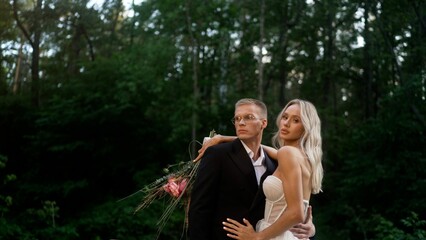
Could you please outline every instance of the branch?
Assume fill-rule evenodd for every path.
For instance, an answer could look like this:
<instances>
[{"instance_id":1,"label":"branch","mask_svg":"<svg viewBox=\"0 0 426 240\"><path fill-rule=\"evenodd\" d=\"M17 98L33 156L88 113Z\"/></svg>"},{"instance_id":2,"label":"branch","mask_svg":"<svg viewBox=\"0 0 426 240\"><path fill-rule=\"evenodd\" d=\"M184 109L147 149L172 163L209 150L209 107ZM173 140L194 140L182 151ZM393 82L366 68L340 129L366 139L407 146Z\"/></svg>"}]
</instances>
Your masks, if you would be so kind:
<instances>
[{"instance_id":1,"label":"branch","mask_svg":"<svg viewBox=\"0 0 426 240\"><path fill-rule=\"evenodd\" d=\"M17 9L17 0L13 0L13 14L19 28L20 28L24 35L27 39L32 47L34 48L34 44L32 40L31 39L30 35L25 28L23 24L19 19Z\"/></svg>"},{"instance_id":2,"label":"branch","mask_svg":"<svg viewBox=\"0 0 426 240\"><path fill-rule=\"evenodd\" d=\"M418 18L424 32L426 32L426 25L425 20L424 22L422 16L420 16L420 14L419 10L420 6L419 6L415 3L413 2L412 6L415 13L417 17Z\"/></svg>"},{"instance_id":3,"label":"branch","mask_svg":"<svg viewBox=\"0 0 426 240\"><path fill-rule=\"evenodd\" d=\"M302 15L302 10L306 9L306 4L304 3L300 3L301 5L302 6L298 9L297 9L293 12L297 13L294 15L293 16L287 24L288 29L292 29L294 26L298 24ZM299 8L297 7L296 7L295 8Z\"/></svg>"},{"instance_id":4,"label":"branch","mask_svg":"<svg viewBox=\"0 0 426 240\"><path fill-rule=\"evenodd\" d=\"M80 23L80 26L83 34L85 38L86 39L89 46L89 50L92 62L93 61L95 61L95 55L93 49L93 44L91 40L88 35L84 25Z\"/></svg>"}]
</instances>

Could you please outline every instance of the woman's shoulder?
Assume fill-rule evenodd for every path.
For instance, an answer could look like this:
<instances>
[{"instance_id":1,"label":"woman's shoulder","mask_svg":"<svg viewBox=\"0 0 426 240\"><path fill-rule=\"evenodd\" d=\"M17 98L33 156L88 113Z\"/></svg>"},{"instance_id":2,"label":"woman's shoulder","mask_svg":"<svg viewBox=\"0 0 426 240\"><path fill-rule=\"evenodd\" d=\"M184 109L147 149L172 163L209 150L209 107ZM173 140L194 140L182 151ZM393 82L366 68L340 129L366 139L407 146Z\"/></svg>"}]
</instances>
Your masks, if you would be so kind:
<instances>
[{"instance_id":1,"label":"woman's shoulder","mask_svg":"<svg viewBox=\"0 0 426 240\"><path fill-rule=\"evenodd\" d=\"M290 146L283 146L278 149L278 154L300 154L300 150L296 147Z\"/></svg>"},{"instance_id":2,"label":"woman's shoulder","mask_svg":"<svg viewBox=\"0 0 426 240\"><path fill-rule=\"evenodd\" d=\"M284 146L279 149L277 154L278 158L278 160L289 161L289 160L298 161L298 159L303 158L302 152L297 147L289 146Z\"/></svg>"}]
</instances>

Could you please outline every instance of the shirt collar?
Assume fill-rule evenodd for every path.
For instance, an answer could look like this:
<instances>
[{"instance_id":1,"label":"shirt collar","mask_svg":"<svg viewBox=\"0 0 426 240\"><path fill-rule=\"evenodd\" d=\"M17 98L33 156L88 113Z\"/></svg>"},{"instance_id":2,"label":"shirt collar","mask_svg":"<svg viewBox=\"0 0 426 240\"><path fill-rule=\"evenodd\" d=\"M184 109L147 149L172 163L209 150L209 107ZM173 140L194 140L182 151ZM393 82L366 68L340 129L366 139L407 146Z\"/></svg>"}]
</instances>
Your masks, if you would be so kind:
<instances>
[{"instance_id":1,"label":"shirt collar","mask_svg":"<svg viewBox=\"0 0 426 240\"><path fill-rule=\"evenodd\" d=\"M254 153L244 142L240 140L243 146L247 152L248 154L251 159L254 166L259 166L263 165L264 159L265 159L265 155L263 150L264 149L260 148L260 155L258 159L253 159L254 155Z\"/></svg>"}]
</instances>

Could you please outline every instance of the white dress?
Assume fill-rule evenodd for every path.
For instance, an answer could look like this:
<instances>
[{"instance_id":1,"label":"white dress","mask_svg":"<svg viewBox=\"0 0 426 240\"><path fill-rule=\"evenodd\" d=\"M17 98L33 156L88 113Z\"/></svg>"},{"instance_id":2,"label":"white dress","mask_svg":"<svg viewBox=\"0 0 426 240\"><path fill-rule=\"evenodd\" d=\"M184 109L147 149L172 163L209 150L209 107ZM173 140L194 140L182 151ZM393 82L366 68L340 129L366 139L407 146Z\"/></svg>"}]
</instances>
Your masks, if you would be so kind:
<instances>
[{"instance_id":1,"label":"white dress","mask_svg":"<svg viewBox=\"0 0 426 240\"><path fill-rule=\"evenodd\" d=\"M260 231L266 228L276 221L282 214L287 207L287 203L285 199L284 193L281 180L277 176L270 175L264 180L263 184L263 188L266 198L266 203L265 207L264 218L257 223L256 227L256 231ZM269 240L298 240L290 231L286 231L281 234ZM305 214L310 201L303 200L305 208Z\"/></svg>"}]
</instances>

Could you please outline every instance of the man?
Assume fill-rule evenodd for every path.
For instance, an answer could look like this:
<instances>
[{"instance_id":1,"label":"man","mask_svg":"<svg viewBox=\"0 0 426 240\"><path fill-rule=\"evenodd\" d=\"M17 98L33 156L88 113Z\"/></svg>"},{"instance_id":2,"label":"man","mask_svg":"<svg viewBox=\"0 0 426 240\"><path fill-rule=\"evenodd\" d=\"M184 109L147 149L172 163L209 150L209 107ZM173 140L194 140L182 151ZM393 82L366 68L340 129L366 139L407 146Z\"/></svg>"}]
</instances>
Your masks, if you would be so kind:
<instances>
[{"instance_id":1,"label":"man","mask_svg":"<svg viewBox=\"0 0 426 240\"><path fill-rule=\"evenodd\" d=\"M231 142L220 144L207 148L200 163L196 179L193 186L189 211L189 235L191 240L211 240L228 239L222 225L226 218L232 218L240 221L244 218L248 219L253 226L263 217L265 205L265 197L262 187L262 181L276 170L276 162L271 160L264 152L261 147L263 131L267 126L267 109L265 104L258 100L245 98L238 101L235 105L235 112L233 120L238 138ZM310 224L307 229L299 228L301 232L311 231L314 225Z\"/></svg>"}]
</instances>

